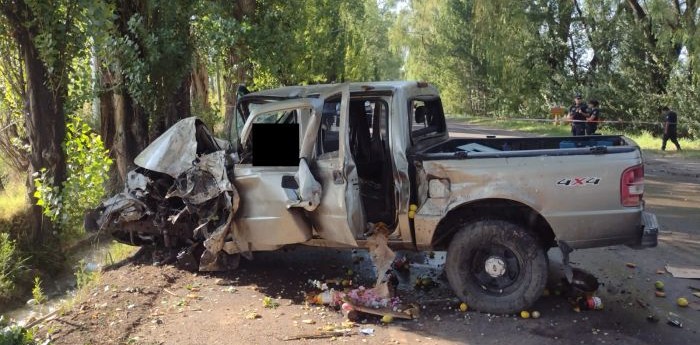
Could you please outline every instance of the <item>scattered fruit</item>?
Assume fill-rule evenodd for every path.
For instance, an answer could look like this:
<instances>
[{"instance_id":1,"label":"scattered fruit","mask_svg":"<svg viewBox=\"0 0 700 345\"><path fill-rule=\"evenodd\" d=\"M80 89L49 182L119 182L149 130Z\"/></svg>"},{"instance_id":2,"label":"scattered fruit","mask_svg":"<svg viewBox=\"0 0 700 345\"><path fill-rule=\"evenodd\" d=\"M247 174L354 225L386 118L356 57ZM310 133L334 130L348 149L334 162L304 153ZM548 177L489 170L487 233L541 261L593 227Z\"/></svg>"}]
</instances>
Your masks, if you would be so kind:
<instances>
[{"instance_id":1,"label":"scattered fruit","mask_svg":"<svg viewBox=\"0 0 700 345\"><path fill-rule=\"evenodd\" d=\"M655 284L655 288L660 291L662 291L664 288L665 287L663 282L661 281L656 281Z\"/></svg>"},{"instance_id":2,"label":"scattered fruit","mask_svg":"<svg viewBox=\"0 0 700 345\"><path fill-rule=\"evenodd\" d=\"M636 264L634 263L628 262L627 264L626 262L626 266L630 268L636 268Z\"/></svg>"},{"instance_id":3,"label":"scattered fruit","mask_svg":"<svg viewBox=\"0 0 700 345\"><path fill-rule=\"evenodd\" d=\"M666 296L665 292L661 291L655 291L656 298L657 297L666 297Z\"/></svg>"},{"instance_id":4,"label":"scattered fruit","mask_svg":"<svg viewBox=\"0 0 700 345\"><path fill-rule=\"evenodd\" d=\"M524 310L520 312L520 314L521 318L526 319L530 318L530 313L527 311Z\"/></svg>"},{"instance_id":5,"label":"scattered fruit","mask_svg":"<svg viewBox=\"0 0 700 345\"><path fill-rule=\"evenodd\" d=\"M417 209L417 205L415 204L411 204L409 207L409 211L416 211Z\"/></svg>"},{"instance_id":6,"label":"scattered fruit","mask_svg":"<svg viewBox=\"0 0 700 345\"><path fill-rule=\"evenodd\" d=\"M536 311L533 311L531 314L532 318L536 319L540 317L541 316L540 312Z\"/></svg>"},{"instance_id":7,"label":"scattered fruit","mask_svg":"<svg viewBox=\"0 0 700 345\"><path fill-rule=\"evenodd\" d=\"M410 219L414 219L415 217L416 211L409 211L408 214L408 218Z\"/></svg>"},{"instance_id":8,"label":"scattered fruit","mask_svg":"<svg viewBox=\"0 0 700 345\"><path fill-rule=\"evenodd\" d=\"M677 302L678 306L683 307L687 307L689 303L687 299L683 297L681 297L677 299Z\"/></svg>"},{"instance_id":9,"label":"scattered fruit","mask_svg":"<svg viewBox=\"0 0 700 345\"><path fill-rule=\"evenodd\" d=\"M459 307L459 310L463 312L466 312L468 309L468 305L465 303L461 303Z\"/></svg>"},{"instance_id":10,"label":"scattered fruit","mask_svg":"<svg viewBox=\"0 0 700 345\"><path fill-rule=\"evenodd\" d=\"M389 315L384 315L381 320L382 323L387 324L392 322L393 320L393 316Z\"/></svg>"}]
</instances>

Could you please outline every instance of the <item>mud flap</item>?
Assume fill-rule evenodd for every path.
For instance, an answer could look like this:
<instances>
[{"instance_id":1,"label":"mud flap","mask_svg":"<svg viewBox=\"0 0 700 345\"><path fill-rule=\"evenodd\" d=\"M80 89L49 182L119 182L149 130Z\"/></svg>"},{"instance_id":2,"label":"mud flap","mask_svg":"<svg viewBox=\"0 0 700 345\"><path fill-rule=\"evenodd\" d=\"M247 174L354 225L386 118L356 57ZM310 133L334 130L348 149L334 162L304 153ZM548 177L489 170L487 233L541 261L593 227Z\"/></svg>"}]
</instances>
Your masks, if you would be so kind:
<instances>
[{"instance_id":1,"label":"mud flap","mask_svg":"<svg viewBox=\"0 0 700 345\"><path fill-rule=\"evenodd\" d=\"M565 241L557 241L559 248L562 254L562 261L564 273L568 283L572 283L574 275L573 270L570 264L569 254L575 250L569 246Z\"/></svg>"}]
</instances>

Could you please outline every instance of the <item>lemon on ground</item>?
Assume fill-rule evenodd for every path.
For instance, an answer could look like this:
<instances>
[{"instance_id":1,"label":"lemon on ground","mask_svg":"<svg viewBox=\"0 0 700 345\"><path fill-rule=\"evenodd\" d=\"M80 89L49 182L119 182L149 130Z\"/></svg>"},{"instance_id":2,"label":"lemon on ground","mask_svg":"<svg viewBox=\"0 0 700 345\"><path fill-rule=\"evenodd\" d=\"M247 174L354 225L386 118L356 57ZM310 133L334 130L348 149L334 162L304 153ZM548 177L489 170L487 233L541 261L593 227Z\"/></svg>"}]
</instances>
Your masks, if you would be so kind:
<instances>
[{"instance_id":1,"label":"lemon on ground","mask_svg":"<svg viewBox=\"0 0 700 345\"><path fill-rule=\"evenodd\" d=\"M468 310L468 305L465 303L461 303L459 307L460 311L465 312Z\"/></svg>"},{"instance_id":2,"label":"lemon on ground","mask_svg":"<svg viewBox=\"0 0 700 345\"><path fill-rule=\"evenodd\" d=\"M409 211L416 211L417 209L417 205L415 204L411 204L409 207Z\"/></svg>"},{"instance_id":3,"label":"lemon on ground","mask_svg":"<svg viewBox=\"0 0 700 345\"><path fill-rule=\"evenodd\" d=\"M677 299L677 304L681 307L687 307L689 303L687 299L683 297L681 297Z\"/></svg>"},{"instance_id":4,"label":"lemon on ground","mask_svg":"<svg viewBox=\"0 0 700 345\"><path fill-rule=\"evenodd\" d=\"M655 288L660 291L664 289L664 283L661 281L656 281L655 284Z\"/></svg>"},{"instance_id":5,"label":"lemon on ground","mask_svg":"<svg viewBox=\"0 0 700 345\"><path fill-rule=\"evenodd\" d=\"M393 316L389 315L384 315L381 320L382 323L387 324L392 322L393 320Z\"/></svg>"},{"instance_id":6,"label":"lemon on ground","mask_svg":"<svg viewBox=\"0 0 700 345\"><path fill-rule=\"evenodd\" d=\"M526 319L530 318L530 313L527 311L524 310L520 312L520 316L524 319Z\"/></svg>"}]
</instances>

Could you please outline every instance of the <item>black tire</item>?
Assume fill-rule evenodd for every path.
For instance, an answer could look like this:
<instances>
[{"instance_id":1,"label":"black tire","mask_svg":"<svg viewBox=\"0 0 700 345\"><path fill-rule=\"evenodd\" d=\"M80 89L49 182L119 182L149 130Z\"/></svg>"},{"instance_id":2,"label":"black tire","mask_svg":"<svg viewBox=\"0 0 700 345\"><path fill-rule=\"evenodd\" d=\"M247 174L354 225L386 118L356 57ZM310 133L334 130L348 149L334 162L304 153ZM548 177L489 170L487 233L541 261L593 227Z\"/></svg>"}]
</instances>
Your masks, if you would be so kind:
<instances>
[{"instance_id":1,"label":"black tire","mask_svg":"<svg viewBox=\"0 0 700 345\"><path fill-rule=\"evenodd\" d=\"M493 313L516 313L529 307L540 297L546 284L548 271L547 257L542 245L535 236L516 224L499 220L482 220L465 225L455 234L448 248L446 263L446 274L452 288L458 297L478 311Z\"/></svg>"}]
</instances>

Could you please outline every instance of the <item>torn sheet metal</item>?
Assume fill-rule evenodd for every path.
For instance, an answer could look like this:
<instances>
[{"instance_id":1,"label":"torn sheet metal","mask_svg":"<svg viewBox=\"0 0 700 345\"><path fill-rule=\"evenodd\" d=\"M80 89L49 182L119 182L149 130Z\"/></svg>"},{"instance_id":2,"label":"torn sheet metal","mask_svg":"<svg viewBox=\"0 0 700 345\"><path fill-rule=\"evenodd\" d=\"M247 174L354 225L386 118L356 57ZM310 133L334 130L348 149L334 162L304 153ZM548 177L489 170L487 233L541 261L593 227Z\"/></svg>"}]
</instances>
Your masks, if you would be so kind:
<instances>
[{"instance_id":1,"label":"torn sheet metal","mask_svg":"<svg viewBox=\"0 0 700 345\"><path fill-rule=\"evenodd\" d=\"M314 211L318 206L320 204L322 192L322 186L313 176L305 159L301 159L298 170L294 177L297 183L298 187L296 192L297 196L297 200L291 200L286 207L302 207L307 211Z\"/></svg>"},{"instance_id":2,"label":"torn sheet metal","mask_svg":"<svg viewBox=\"0 0 700 345\"><path fill-rule=\"evenodd\" d=\"M169 192L166 198L177 197L181 198L188 203L197 205L214 198L224 192L228 192L233 191L234 187L228 179L225 166L225 151L216 151L216 152L202 156L194 161L192 166L176 178L175 182L174 189Z\"/></svg>"},{"instance_id":3,"label":"torn sheet metal","mask_svg":"<svg viewBox=\"0 0 700 345\"><path fill-rule=\"evenodd\" d=\"M385 297L390 297L389 282L387 278L387 272L389 272L396 256L396 255L388 246L388 235L392 232L382 223L378 223L376 224L370 224L370 234L367 238L367 243L370 257L375 267L377 274L377 280L373 289L379 295Z\"/></svg>"},{"instance_id":4,"label":"torn sheet metal","mask_svg":"<svg viewBox=\"0 0 700 345\"><path fill-rule=\"evenodd\" d=\"M198 120L194 117L189 117L178 122L156 139L137 156L134 161L136 165L150 170L167 174L175 178L192 166L192 162L197 158L196 130L195 125Z\"/></svg>"}]
</instances>

